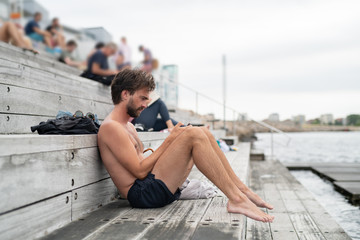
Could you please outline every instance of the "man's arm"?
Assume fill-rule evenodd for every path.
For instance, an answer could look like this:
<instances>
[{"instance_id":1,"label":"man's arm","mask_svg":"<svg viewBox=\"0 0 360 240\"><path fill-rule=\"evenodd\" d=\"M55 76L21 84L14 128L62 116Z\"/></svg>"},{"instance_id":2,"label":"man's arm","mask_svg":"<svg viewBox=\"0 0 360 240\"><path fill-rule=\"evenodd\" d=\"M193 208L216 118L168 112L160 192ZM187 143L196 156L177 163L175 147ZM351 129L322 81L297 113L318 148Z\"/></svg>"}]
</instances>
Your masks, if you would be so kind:
<instances>
[{"instance_id":1,"label":"man's arm","mask_svg":"<svg viewBox=\"0 0 360 240\"><path fill-rule=\"evenodd\" d=\"M107 137L101 137L101 141L106 145L115 157L118 162L132 174L139 179L144 179L147 175L153 168L159 158L169 146L177 136L183 132L186 128L180 128L180 123L174 128L173 132L169 135L155 152L146 158L144 160L140 161L139 157L130 139L128 134L124 128L120 126L116 123L111 122L101 126L102 135Z\"/></svg>"},{"instance_id":2,"label":"man's arm","mask_svg":"<svg viewBox=\"0 0 360 240\"><path fill-rule=\"evenodd\" d=\"M70 59L72 58L68 57L66 57L65 56L64 61L67 65L75 67L79 67L83 65L85 64L82 62L77 62Z\"/></svg>"},{"instance_id":3,"label":"man's arm","mask_svg":"<svg viewBox=\"0 0 360 240\"><path fill-rule=\"evenodd\" d=\"M47 32L49 31L44 31L37 27L33 27L34 32L38 33L40 35L47 36L51 37L51 33Z\"/></svg>"},{"instance_id":4,"label":"man's arm","mask_svg":"<svg viewBox=\"0 0 360 240\"><path fill-rule=\"evenodd\" d=\"M102 76L107 76L114 75L118 73L117 71L109 70L109 69L107 70L101 69L99 64L94 62L92 65L92 67L91 71L94 75L95 74Z\"/></svg>"}]
</instances>

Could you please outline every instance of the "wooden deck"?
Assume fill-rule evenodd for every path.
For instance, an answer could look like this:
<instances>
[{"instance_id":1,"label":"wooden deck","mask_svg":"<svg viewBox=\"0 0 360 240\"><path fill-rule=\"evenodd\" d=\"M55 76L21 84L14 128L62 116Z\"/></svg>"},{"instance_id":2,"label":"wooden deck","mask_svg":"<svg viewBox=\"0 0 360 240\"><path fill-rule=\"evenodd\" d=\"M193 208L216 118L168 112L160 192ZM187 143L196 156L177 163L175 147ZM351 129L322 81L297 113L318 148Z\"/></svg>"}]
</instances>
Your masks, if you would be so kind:
<instances>
[{"instance_id":1,"label":"wooden deck","mask_svg":"<svg viewBox=\"0 0 360 240\"><path fill-rule=\"evenodd\" d=\"M291 174L279 161L268 161L263 162L253 161L250 164L251 173L250 186L255 191L261 196L269 202L274 205L274 209L268 212L275 217L274 223L269 224L259 223L248 219L246 239L340 239L351 239L327 212L314 198Z\"/></svg>"},{"instance_id":2,"label":"wooden deck","mask_svg":"<svg viewBox=\"0 0 360 240\"><path fill-rule=\"evenodd\" d=\"M63 228L58 230L47 236L43 239L153 239L241 239L245 234L246 219L243 215L235 214L227 214L226 207L227 200L221 193L219 196L211 199L193 200L179 200L172 204L162 208L154 209L135 209L131 208L126 200L120 200L103 207L83 218L70 224ZM239 151L226 153L228 158L242 180L247 181L248 173L250 144L239 144ZM195 167L189 177L204 180L206 179Z\"/></svg>"},{"instance_id":3,"label":"wooden deck","mask_svg":"<svg viewBox=\"0 0 360 240\"><path fill-rule=\"evenodd\" d=\"M163 208L155 209L132 209L126 200L119 200L103 207L96 211L50 234L42 239L173 239L289 239L351 239L344 231L330 216L304 187L297 181L283 165L276 161L249 161L249 152L250 148L248 144L239 144L239 152L228 152L227 156L232 166L243 181L248 183L252 189L276 207L269 213L275 216L275 220L272 224L257 222L238 214L228 214L225 207L227 200L222 194L212 199L192 200L180 200ZM207 179L195 168L191 173L190 178Z\"/></svg>"},{"instance_id":4,"label":"wooden deck","mask_svg":"<svg viewBox=\"0 0 360 240\"><path fill-rule=\"evenodd\" d=\"M336 190L346 196L352 204L360 204L360 163L308 163L284 163L287 168L291 170L310 170L316 174L332 182Z\"/></svg>"}]
</instances>

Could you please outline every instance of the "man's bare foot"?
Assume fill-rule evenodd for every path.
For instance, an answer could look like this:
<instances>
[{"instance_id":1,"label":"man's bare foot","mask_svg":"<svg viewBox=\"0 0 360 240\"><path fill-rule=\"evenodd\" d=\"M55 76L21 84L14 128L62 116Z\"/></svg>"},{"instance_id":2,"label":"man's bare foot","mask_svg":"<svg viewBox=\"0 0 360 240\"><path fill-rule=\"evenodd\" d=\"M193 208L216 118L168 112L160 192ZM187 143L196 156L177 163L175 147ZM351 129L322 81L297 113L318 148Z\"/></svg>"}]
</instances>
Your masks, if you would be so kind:
<instances>
[{"instance_id":1,"label":"man's bare foot","mask_svg":"<svg viewBox=\"0 0 360 240\"><path fill-rule=\"evenodd\" d=\"M270 210L274 209L272 208L274 207L270 204L266 202L255 193L249 189L244 190L246 191L242 191L256 206L269 209Z\"/></svg>"},{"instance_id":2,"label":"man's bare foot","mask_svg":"<svg viewBox=\"0 0 360 240\"><path fill-rule=\"evenodd\" d=\"M227 211L230 213L239 213L258 221L267 222L272 222L274 218L274 217L269 215L262 211L253 203L248 199L246 197L240 202L233 202L229 200L227 204Z\"/></svg>"},{"instance_id":3,"label":"man's bare foot","mask_svg":"<svg viewBox=\"0 0 360 240\"><path fill-rule=\"evenodd\" d=\"M36 50L31 48L23 47L23 49L22 47L23 51L29 51L35 54L39 54L40 53Z\"/></svg>"}]
</instances>

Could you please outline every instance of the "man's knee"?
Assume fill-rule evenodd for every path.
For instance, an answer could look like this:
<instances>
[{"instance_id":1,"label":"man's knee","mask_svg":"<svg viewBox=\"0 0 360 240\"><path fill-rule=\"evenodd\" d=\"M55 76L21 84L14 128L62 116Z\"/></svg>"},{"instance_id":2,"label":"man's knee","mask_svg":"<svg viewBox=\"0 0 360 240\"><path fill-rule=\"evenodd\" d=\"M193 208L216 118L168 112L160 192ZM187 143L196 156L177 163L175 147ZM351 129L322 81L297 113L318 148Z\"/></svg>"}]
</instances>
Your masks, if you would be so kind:
<instances>
[{"instance_id":1,"label":"man's knee","mask_svg":"<svg viewBox=\"0 0 360 240\"><path fill-rule=\"evenodd\" d=\"M208 128L209 127L203 126L205 127L200 127L205 134L210 138L214 138L213 134L212 134Z\"/></svg>"},{"instance_id":2,"label":"man's knee","mask_svg":"<svg viewBox=\"0 0 360 240\"><path fill-rule=\"evenodd\" d=\"M188 129L185 133L188 138L194 141L196 140L200 140L201 141L205 139L206 138L206 134L204 134L203 130L197 127L192 127Z\"/></svg>"}]
</instances>

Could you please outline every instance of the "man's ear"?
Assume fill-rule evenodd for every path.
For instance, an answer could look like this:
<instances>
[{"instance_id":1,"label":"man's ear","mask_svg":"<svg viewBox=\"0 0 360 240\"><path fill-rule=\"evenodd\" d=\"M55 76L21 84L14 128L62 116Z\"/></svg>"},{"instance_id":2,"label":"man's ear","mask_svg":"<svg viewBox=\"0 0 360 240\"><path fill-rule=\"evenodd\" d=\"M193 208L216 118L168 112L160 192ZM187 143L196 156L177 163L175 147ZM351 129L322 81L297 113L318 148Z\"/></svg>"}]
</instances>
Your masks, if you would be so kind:
<instances>
[{"instance_id":1,"label":"man's ear","mask_svg":"<svg viewBox=\"0 0 360 240\"><path fill-rule=\"evenodd\" d=\"M121 94L121 98L124 100L127 100L130 95L129 91L127 90L123 90Z\"/></svg>"}]
</instances>

